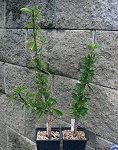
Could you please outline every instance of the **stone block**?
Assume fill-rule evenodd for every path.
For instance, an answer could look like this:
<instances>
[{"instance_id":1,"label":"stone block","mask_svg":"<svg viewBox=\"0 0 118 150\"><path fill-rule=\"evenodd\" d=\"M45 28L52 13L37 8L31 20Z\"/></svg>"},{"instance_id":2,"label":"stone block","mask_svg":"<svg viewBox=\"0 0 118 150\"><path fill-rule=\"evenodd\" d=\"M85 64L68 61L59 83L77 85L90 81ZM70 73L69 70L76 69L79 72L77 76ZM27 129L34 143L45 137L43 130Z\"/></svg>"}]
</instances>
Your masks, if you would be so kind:
<instances>
[{"instance_id":1,"label":"stone block","mask_svg":"<svg viewBox=\"0 0 118 150\"><path fill-rule=\"evenodd\" d=\"M25 137L18 133L12 129L8 127L7 130L8 143L7 144L8 150L17 150L15 149L20 150L36 150L36 144Z\"/></svg>"},{"instance_id":2,"label":"stone block","mask_svg":"<svg viewBox=\"0 0 118 150\"><path fill-rule=\"evenodd\" d=\"M0 54L0 60L4 62L7 62L13 64L17 64L22 66L26 66L30 61L32 56L31 52L25 49L26 32L25 30L20 30L22 29L18 30L19 29L14 30L8 29L10 30L0 30L0 47L1 45Z\"/></svg>"},{"instance_id":3,"label":"stone block","mask_svg":"<svg viewBox=\"0 0 118 150\"><path fill-rule=\"evenodd\" d=\"M34 78L32 71L32 70L25 68L9 64L5 64L5 69L6 77L5 82L6 80L6 91L7 95L12 95L13 91L13 88L16 87L27 86L25 87L29 89L27 90L31 90L32 89L31 85L33 81L33 76ZM5 121L7 124L9 126L20 133L24 134L25 132L25 111L24 113L21 109L21 104L17 105L14 105L14 103L18 102L18 99L12 103L11 104L7 106L6 113Z\"/></svg>"},{"instance_id":4,"label":"stone block","mask_svg":"<svg viewBox=\"0 0 118 150\"><path fill-rule=\"evenodd\" d=\"M5 114L6 106L6 102L7 98L5 94L1 93L0 94L0 122L5 123Z\"/></svg>"},{"instance_id":5,"label":"stone block","mask_svg":"<svg viewBox=\"0 0 118 150\"><path fill-rule=\"evenodd\" d=\"M25 132L25 111L24 113L21 109L21 104L17 105L15 105L15 102L13 102L8 105L7 104L8 98L10 98L5 95L6 94L1 94L0 97L0 121L6 125L12 128L18 132L24 134Z\"/></svg>"},{"instance_id":6,"label":"stone block","mask_svg":"<svg viewBox=\"0 0 118 150\"><path fill-rule=\"evenodd\" d=\"M37 0L34 0L34 2L38 8L41 13L41 16L44 18L42 22L38 24L43 28L54 28L55 26L55 16L54 12L55 6L54 7L55 3L55 0L42 0L44 1L40 0L41 1Z\"/></svg>"},{"instance_id":7,"label":"stone block","mask_svg":"<svg viewBox=\"0 0 118 150\"><path fill-rule=\"evenodd\" d=\"M4 83L4 63L2 62L0 62L0 90L1 92L5 92Z\"/></svg>"},{"instance_id":8,"label":"stone block","mask_svg":"<svg viewBox=\"0 0 118 150\"><path fill-rule=\"evenodd\" d=\"M52 72L52 73L64 76L73 77L71 78L76 78L76 77L78 73L78 69L82 68L81 67L81 56L82 58L84 54L88 52L87 47L87 45L92 43L93 41L93 32L91 31L87 31L67 30L63 30L63 32L60 30L56 30L58 31L52 30L54 31L46 31L42 32L42 35L44 35L46 41L46 45L42 47L42 54L44 59L49 67L50 72Z\"/></svg>"},{"instance_id":9,"label":"stone block","mask_svg":"<svg viewBox=\"0 0 118 150\"><path fill-rule=\"evenodd\" d=\"M43 16L43 21L39 23L42 27L47 27L49 28L54 27L54 0L33 0L35 1L29 0L19 0L21 1L17 0L7 0L6 3L6 24L7 28L23 28L26 23L30 21L29 16L28 14L21 13L20 9L26 7L26 8L30 8L34 6L35 5L36 5L41 13L41 16Z\"/></svg>"},{"instance_id":10,"label":"stone block","mask_svg":"<svg viewBox=\"0 0 118 150\"><path fill-rule=\"evenodd\" d=\"M15 87L20 87L25 86L28 91L29 88L29 90L33 89L34 79L34 73L32 69L29 69L25 67L15 66L17 65L7 64L6 62L5 66L6 80L6 93L8 94L12 93L13 90L11 90Z\"/></svg>"},{"instance_id":11,"label":"stone block","mask_svg":"<svg viewBox=\"0 0 118 150\"><path fill-rule=\"evenodd\" d=\"M4 27L4 1L0 1L0 28Z\"/></svg>"},{"instance_id":12,"label":"stone block","mask_svg":"<svg viewBox=\"0 0 118 150\"><path fill-rule=\"evenodd\" d=\"M76 1L70 1L56 0L56 17L57 15L56 23L56 27L59 28L84 29L100 29L113 30L117 30L118 28L118 18L117 13L118 15L118 10L117 8L118 2L117 0L109 1L108 0L104 1L101 0L97 1L92 0Z\"/></svg>"},{"instance_id":13,"label":"stone block","mask_svg":"<svg viewBox=\"0 0 118 150\"><path fill-rule=\"evenodd\" d=\"M6 125L2 122L0 120L0 150L7 150L7 138L6 129ZM0 108L0 110L1 110L1 109ZM1 113L1 112L0 111L0 113Z\"/></svg>"},{"instance_id":14,"label":"stone block","mask_svg":"<svg viewBox=\"0 0 118 150\"><path fill-rule=\"evenodd\" d=\"M70 121L69 123L61 119L64 119L60 117L55 117L57 116L53 117L52 127L70 127Z\"/></svg>"},{"instance_id":15,"label":"stone block","mask_svg":"<svg viewBox=\"0 0 118 150\"><path fill-rule=\"evenodd\" d=\"M25 132L25 113L21 111L20 106L21 108L21 105L17 106L14 105L14 103L12 103L9 105L7 105L7 103L8 97L4 94L0 93L0 148L3 148L3 150L8 150L7 147L7 139L6 130L6 126L9 126L18 132L24 134Z\"/></svg>"},{"instance_id":16,"label":"stone block","mask_svg":"<svg viewBox=\"0 0 118 150\"><path fill-rule=\"evenodd\" d=\"M118 89L118 32L102 31L97 31L95 37L97 45L98 44L102 44L101 53L101 57L98 58L96 65L96 74L94 80L95 83L101 85L112 88L117 89Z\"/></svg>"},{"instance_id":17,"label":"stone block","mask_svg":"<svg viewBox=\"0 0 118 150\"><path fill-rule=\"evenodd\" d=\"M111 89L96 85L93 85L93 93L91 93L91 101L88 102L89 110L87 116L87 118L81 120L82 124L81 125L86 127L89 130L95 133L99 136L114 143L118 143L118 103L117 99L118 95L118 91L116 90Z\"/></svg>"},{"instance_id":18,"label":"stone block","mask_svg":"<svg viewBox=\"0 0 118 150\"><path fill-rule=\"evenodd\" d=\"M69 125L71 121L70 108L70 102L72 98L71 94L76 82L76 81L70 78L63 77L61 76L55 75L54 78L54 86L53 90L54 88L53 94L56 99L57 99L58 105L57 103L57 108L62 111L63 115L62 117L59 117L61 120L67 122Z\"/></svg>"},{"instance_id":19,"label":"stone block","mask_svg":"<svg viewBox=\"0 0 118 150\"><path fill-rule=\"evenodd\" d=\"M21 110L21 106L23 105L20 104L16 105L15 102L10 103L12 104L7 105L5 112L5 123L8 124L6 125L10 127L19 133L23 134L24 136L25 132L25 112Z\"/></svg>"},{"instance_id":20,"label":"stone block","mask_svg":"<svg viewBox=\"0 0 118 150\"><path fill-rule=\"evenodd\" d=\"M34 137L35 129L38 127L46 127L46 115L43 119L39 120L38 121L38 117L35 115L31 114L31 111L30 110L26 110L26 125L25 123L26 129L26 137L31 140L34 141Z\"/></svg>"}]
</instances>

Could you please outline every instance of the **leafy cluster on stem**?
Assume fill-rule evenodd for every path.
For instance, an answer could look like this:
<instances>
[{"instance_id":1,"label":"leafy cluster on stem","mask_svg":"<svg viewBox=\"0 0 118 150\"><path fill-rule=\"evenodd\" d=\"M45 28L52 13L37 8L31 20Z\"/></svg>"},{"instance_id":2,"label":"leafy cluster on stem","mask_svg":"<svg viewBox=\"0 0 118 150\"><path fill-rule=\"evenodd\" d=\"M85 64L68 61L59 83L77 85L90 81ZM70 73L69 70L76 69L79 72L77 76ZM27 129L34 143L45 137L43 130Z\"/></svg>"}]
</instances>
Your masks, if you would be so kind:
<instances>
[{"instance_id":1,"label":"leafy cluster on stem","mask_svg":"<svg viewBox=\"0 0 118 150\"><path fill-rule=\"evenodd\" d=\"M98 47L94 44L90 45L88 45L88 48L90 52L82 58L82 66L80 70L80 72L78 78L78 82L76 84L75 88L72 93L71 109L70 111L71 115L75 118L75 123L74 134L76 135L77 128L78 124L78 121L82 118L80 117L84 117L85 118L87 114L88 108L87 102L90 100L89 93L85 91L89 90L87 91L91 92L93 90L90 83L91 83L94 75L95 69L95 60L96 62L95 48L97 48Z\"/></svg>"},{"instance_id":2,"label":"leafy cluster on stem","mask_svg":"<svg viewBox=\"0 0 118 150\"><path fill-rule=\"evenodd\" d=\"M37 25L38 20L42 20L42 16L41 18L38 8L37 10L36 6L35 6L31 8L22 8L21 11L27 13L29 13L31 21L31 22L25 25L25 28L32 29L32 32L30 38L26 41L28 46L27 48L31 50L34 54L34 58L33 59L30 63L30 67L34 68L35 76L35 84L33 92L26 92L25 94L26 87L20 87L14 88L14 94L9 98L8 103L9 103L14 100L14 99L19 98L20 102L22 102L22 109L27 108L31 109L31 111L33 114L37 114L39 119L41 119L46 113L48 126L47 131L47 135L50 139L51 129L51 121L52 123L51 116L54 114L61 116L62 114L62 112L54 107L57 103L56 99L52 97L50 91L49 86L48 77L50 74L48 70L46 69L46 65L42 59L41 52L40 53L41 44L44 44L45 42L45 41L42 36L39 36L38 33L41 32L41 28Z\"/></svg>"}]
</instances>

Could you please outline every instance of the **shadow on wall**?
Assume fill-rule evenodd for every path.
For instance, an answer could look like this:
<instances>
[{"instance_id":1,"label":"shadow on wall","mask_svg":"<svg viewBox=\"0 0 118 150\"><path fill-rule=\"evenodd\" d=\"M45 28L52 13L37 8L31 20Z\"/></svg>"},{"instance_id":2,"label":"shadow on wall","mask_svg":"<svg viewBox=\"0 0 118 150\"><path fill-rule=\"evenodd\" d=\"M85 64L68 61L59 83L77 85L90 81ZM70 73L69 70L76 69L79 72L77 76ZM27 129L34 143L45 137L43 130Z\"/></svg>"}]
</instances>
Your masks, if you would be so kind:
<instances>
[{"instance_id":1,"label":"shadow on wall","mask_svg":"<svg viewBox=\"0 0 118 150\"><path fill-rule=\"evenodd\" d=\"M20 9L25 6L31 1L29 0L14 0L10 1L12 0L7 0L6 3L7 8L6 11L6 21L8 21L9 15L11 12L13 16L13 21L16 21L16 19L20 19L20 15L21 13Z\"/></svg>"},{"instance_id":2,"label":"shadow on wall","mask_svg":"<svg viewBox=\"0 0 118 150\"><path fill-rule=\"evenodd\" d=\"M34 6L36 3L36 5L40 11L42 16L43 16L44 20L40 22L40 26L52 28L51 27L55 26L53 25L54 23L54 1L52 0L37 0L39 1L33 0L6 0L6 27L9 28L23 28L26 23L30 19L28 14L25 14L25 15L21 13L20 9L24 7L30 8Z\"/></svg>"}]
</instances>

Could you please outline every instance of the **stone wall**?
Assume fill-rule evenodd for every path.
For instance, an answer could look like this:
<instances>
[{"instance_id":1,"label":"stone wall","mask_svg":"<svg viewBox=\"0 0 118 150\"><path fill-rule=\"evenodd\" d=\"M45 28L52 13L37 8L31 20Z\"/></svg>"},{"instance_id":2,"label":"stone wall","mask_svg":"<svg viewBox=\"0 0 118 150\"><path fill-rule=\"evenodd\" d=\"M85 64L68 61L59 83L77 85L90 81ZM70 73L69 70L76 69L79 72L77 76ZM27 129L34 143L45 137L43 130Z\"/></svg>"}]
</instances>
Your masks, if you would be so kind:
<instances>
[{"instance_id":1,"label":"stone wall","mask_svg":"<svg viewBox=\"0 0 118 150\"><path fill-rule=\"evenodd\" d=\"M43 48L42 52L44 59L48 65L51 73L50 79L52 92L58 101L58 106L63 112L63 117L55 119L52 126L68 126L70 123L69 106L69 102L71 99L71 92L76 82L77 70L80 69L81 63L81 58L87 51L87 45L91 43L102 44L102 56L96 64L96 74L93 81L94 92L90 95L92 100L89 103L89 110L87 119L81 121L81 126L85 126L89 130L96 133L97 139L96 149L104 150L109 142L118 143L118 0L100 0L96 1L92 0L72 0L74 1L59 0L0 0L0 150L8 150L7 145L8 138L6 130L9 127L13 129L17 132L30 139L33 140L34 128L43 126L45 123L45 119L37 123L37 118L31 115L29 111L22 112L19 107L13 104L9 105L5 105L9 94L12 93L11 87L27 84L30 89L32 83L34 74L33 74L32 70L27 68L27 65L31 59L32 55L30 52L25 49L25 42L29 31L23 29L23 25L30 19L26 14L21 14L20 8L33 6L35 2L41 12L41 14L44 18L40 25L43 28L42 33L46 40L46 44Z\"/></svg>"}]
</instances>

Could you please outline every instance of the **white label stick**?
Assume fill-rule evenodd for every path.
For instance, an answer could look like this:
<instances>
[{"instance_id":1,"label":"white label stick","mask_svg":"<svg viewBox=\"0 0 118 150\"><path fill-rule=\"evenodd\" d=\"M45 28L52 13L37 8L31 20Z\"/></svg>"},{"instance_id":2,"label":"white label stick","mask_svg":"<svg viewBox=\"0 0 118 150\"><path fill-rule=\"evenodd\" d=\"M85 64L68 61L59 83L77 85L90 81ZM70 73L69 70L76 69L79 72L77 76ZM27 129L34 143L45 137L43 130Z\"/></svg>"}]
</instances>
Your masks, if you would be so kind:
<instances>
[{"instance_id":1,"label":"white label stick","mask_svg":"<svg viewBox=\"0 0 118 150\"><path fill-rule=\"evenodd\" d=\"M71 131L74 131L74 127L75 119L71 119Z\"/></svg>"}]
</instances>

